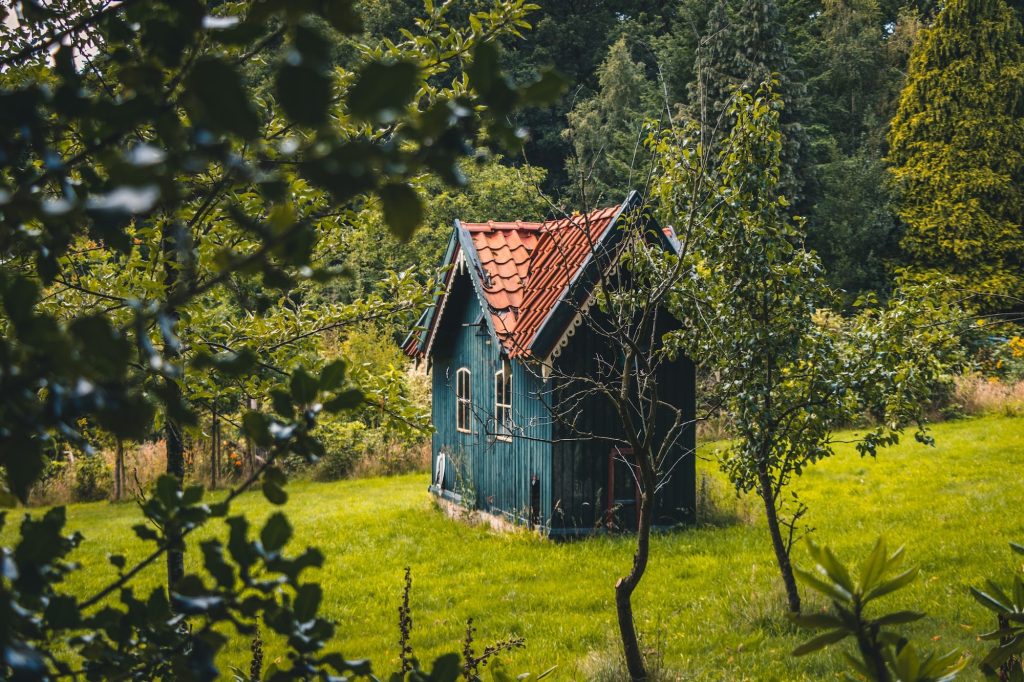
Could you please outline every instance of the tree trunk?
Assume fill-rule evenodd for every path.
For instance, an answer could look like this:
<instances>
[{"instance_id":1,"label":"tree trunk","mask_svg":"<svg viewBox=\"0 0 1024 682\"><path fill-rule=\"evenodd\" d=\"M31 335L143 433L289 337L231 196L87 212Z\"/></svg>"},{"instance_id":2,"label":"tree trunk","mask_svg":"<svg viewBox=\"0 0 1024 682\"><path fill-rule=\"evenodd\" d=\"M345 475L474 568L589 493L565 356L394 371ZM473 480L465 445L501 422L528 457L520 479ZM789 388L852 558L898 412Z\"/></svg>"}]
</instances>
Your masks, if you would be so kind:
<instances>
[{"instance_id":1,"label":"tree trunk","mask_svg":"<svg viewBox=\"0 0 1024 682\"><path fill-rule=\"evenodd\" d=\"M212 411L211 434L210 469L211 490L217 489L218 479L219 445L220 445L219 422L218 415L215 407Z\"/></svg>"},{"instance_id":2,"label":"tree trunk","mask_svg":"<svg viewBox=\"0 0 1024 682\"><path fill-rule=\"evenodd\" d=\"M181 490L185 469L184 445L181 426L173 415L174 409L165 409L166 472L177 479L177 488ZM164 290L165 300L171 300L177 290L179 276L178 265L180 246L177 242L182 236L175 234L174 222L165 221L162 230L162 252L164 263ZM184 575L184 554L182 549L172 548L167 551L167 564L168 592ZM180 404L182 399L181 385L168 373L164 374L166 404ZM175 365L180 362L180 346L166 339L163 345L163 355L168 364ZM165 313L172 321L171 328L176 335L179 315L175 307L169 306Z\"/></svg>"},{"instance_id":3,"label":"tree trunk","mask_svg":"<svg viewBox=\"0 0 1024 682\"><path fill-rule=\"evenodd\" d=\"M801 600L786 545L782 535L776 507L776 502L771 479L767 471L761 469L758 474L758 493L764 502L767 522L777 562L787 594L788 607L791 613L799 613L801 609Z\"/></svg>"},{"instance_id":4,"label":"tree trunk","mask_svg":"<svg viewBox=\"0 0 1024 682\"><path fill-rule=\"evenodd\" d=\"M643 577L648 563L652 513L651 500L647 491L653 489L645 484L645 491L641 492L640 506L638 513L637 544L631 571L628 575L618 580L615 587L616 606L618 623L627 669L631 678L634 682L648 679L642 652L640 648L634 620L631 599L633 593Z\"/></svg>"},{"instance_id":5,"label":"tree trunk","mask_svg":"<svg viewBox=\"0 0 1024 682\"><path fill-rule=\"evenodd\" d=\"M123 440L117 439L115 456L114 471L114 487L115 485L114 496L116 501L121 501L124 491L124 453Z\"/></svg>"},{"instance_id":6,"label":"tree trunk","mask_svg":"<svg viewBox=\"0 0 1024 682\"><path fill-rule=\"evenodd\" d=\"M168 416L165 427L167 473L177 478L179 490L185 474L184 444L182 439L180 425ZM167 553L167 579L168 591L184 576L184 553L182 549L170 548ZM176 400L180 399L180 387L177 382L171 379L166 379L167 390L170 398Z\"/></svg>"},{"instance_id":7,"label":"tree trunk","mask_svg":"<svg viewBox=\"0 0 1024 682\"><path fill-rule=\"evenodd\" d=\"M245 451L247 471L250 474L255 471L255 455L252 442L250 438L246 437L245 442Z\"/></svg>"}]
</instances>

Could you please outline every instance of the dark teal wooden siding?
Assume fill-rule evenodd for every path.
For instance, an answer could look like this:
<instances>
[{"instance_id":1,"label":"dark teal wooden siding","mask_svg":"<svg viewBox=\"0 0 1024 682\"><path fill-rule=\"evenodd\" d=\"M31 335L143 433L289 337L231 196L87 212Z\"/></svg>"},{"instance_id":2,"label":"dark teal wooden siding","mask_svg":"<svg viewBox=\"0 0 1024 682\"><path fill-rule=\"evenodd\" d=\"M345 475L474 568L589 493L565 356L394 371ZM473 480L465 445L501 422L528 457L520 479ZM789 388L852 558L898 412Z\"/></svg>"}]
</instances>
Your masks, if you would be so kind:
<instances>
[{"instance_id":1,"label":"dark teal wooden siding","mask_svg":"<svg viewBox=\"0 0 1024 682\"><path fill-rule=\"evenodd\" d=\"M445 451L448 458L444 489L464 494L472 488L477 508L502 514L511 520L526 522L529 517L531 476L539 478L541 504L538 514L542 526L551 516L551 472L549 412L541 401L542 382L517 360L511 363L513 381L512 412L515 432L511 441L499 440L493 437L494 427L495 375L503 366L498 344L485 329L475 326L481 319L480 303L466 274L457 274L432 350L433 426L434 481L438 452ZM460 367L470 368L473 406L472 434L462 433L456 430L455 374Z\"/></svg>"},{"instance_id":2,"label":"dark teal wooden siding","mask_svg":"<svg viewBox=\"0 0 1024 682\"><path fill-rule=\"evenodd\" d=\"M574 410L575 422L570 429L562 420L556 420L553 426L552 466L555 513L551 530L555 534L588 532L603 526L608 505L609 456L614 446L604 438L621 438L624 432L622 422L607 399L596 395L588 398ZM695 423L695 367L689 359L680 358L661 368L662 375L657 383L660 398L667 403L681 407L685 418L692 421L667 459L674 464L655 500L654 524L663 527L692 522L695 517ZM615 363L619 352L599 336L581 326L556 361L557 373L563 376L587 376L596 365L596 358L601 357L603 363ZM575 394L580 389L562 381L563 385L556 387L555 397ZM581 434L594 434L594 438L580 439ZM618 471L620 478L628 472Z\"/></svg>"},{"instance_id":3,"label":"dark teal wooden siding","mask_svg":"<svg viewBox=\"0 0 1024 682\"><path fill-rule=\"evenodd\" d=\"M486 328L480 329L481 305L467 273L459 273L455 279L431 349L433 400L433 479L439 451L448 455L443 491L465 495L472 491L474 506L522 523L529 517L531 475L537 475L540 485L540 507L538 514L541 526L554 535L587 533L602 528L607 505L610 444L597 440L579 438L580 431L609 436L621 435L622 423L604 400L592 399L580 410L574 431L558 424L547 405L555 399L557 386L542 379L528 367L513 359L513 419L516 431L510 443L493 438L495 373L502 368L499 345ZM693 521L695 505L695 429L689 428L675 450L680 462L674 467L669 481L656 498L655 523L663 527ZM695 383L693 363L684 358L664 368L664 379L658 383L664 400L682 406L687 418L695 417ZM592 370L595 356L614 352L581 327L558 358L559 370L578 374ZM473 433L467 434L456 431L456 371L462 366L471 370L473 410Z\"/></svg>"}]
</instances>

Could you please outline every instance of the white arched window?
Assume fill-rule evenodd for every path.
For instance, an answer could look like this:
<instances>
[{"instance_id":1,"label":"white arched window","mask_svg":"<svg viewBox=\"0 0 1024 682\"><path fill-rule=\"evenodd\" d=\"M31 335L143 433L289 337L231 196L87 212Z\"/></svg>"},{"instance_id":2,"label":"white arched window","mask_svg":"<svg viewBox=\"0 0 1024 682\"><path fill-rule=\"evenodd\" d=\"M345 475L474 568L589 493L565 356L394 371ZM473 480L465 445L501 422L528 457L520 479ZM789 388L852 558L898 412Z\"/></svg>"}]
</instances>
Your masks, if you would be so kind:
<instances>
[{"instance_id":1,"label":"white arched window","mask_svg":"<svg viewBox=\"0 0 1024 682\"><path fill-rule=\"evenodd\" d=\"M495 374L495 437L499 440L511 440L512 434L512 375L511 368L506 362L500 371Z\"/></svg>"},{"instance_id":2,"label":"white arched window","mask_svg":"<svg viewBox=\"0 0 1024 682\"><path fill-rule=\"evenodd\" d=\"M463 367L457 370L456 375L456 426L458 432L471 433L471 407L472 403L471 390L471 374L468 368Z\"/></svg>"}]
</instances>

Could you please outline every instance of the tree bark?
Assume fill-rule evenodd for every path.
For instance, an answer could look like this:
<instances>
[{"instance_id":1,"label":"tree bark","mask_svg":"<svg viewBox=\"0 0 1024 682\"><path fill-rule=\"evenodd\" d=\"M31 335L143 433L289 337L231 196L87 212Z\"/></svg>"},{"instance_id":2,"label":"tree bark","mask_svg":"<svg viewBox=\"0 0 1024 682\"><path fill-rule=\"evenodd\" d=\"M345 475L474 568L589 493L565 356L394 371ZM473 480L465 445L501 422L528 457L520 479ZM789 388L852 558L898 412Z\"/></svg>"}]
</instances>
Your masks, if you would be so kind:
<instances>
[{"instance_id":1,"label":"tree bark","mask_svg":"<svg viewBox=\"0 0 1024 682\"><path fill-rule=\"evenodd\" d=\"M217 411L215 407L212 411L211 432L210 468L211 479L211 489L216 490L218 481L219 446L220 444L219 421Z\"/></svg>"},{"instance_id":2,"label":"tree bark","mask_svg":"<svg viewBox=\"0 0 1024 682\"><path fill-rule=\"evenodd\" d=\"M801 601L788 551L782 534L777 512L775 497L771 479L767 471L762 468L758 474L758 492L764 503L767 522L777 562L786 591L789 611L793 613L799 613L801 609Z\"/></svg>"},{"instance_id":3,"label":"tree bark","mask_svg":"<svg viewBox=\"0 0 1024 682\"><path fill-rule=\"evenodd\" d=\"M184 444L182 439L180 425L173 419L168 416L165 427L166 457L167 466L166 471L177 479L179 491L185 474ZM176 548L170 548L167 552L167 583L169 591L184 575L184 551ZM180 399L180 387L177 382L171 379L166 379L167 390L170 398L175 400Z\"/></svg>"},{"instance_id":4,"label":"tree bark","mask_svg":"<svg viewBox=\"0 0 1024 682\"><path fill-rule=\"evenodd\" d=\"M616 582L615 593L618 624L626 663L630 678L635 682L647 679L647 673L634 622L631 598L633 593L643 577L648 563L652 513L650 496L647 491L653 489L645 484L645 489L641 494L638 516L637 545L630 573Z\"/></svg>"},{"instance_id":5,"label":"tree bark","mask_svg":"<svg viewBox=\"0 0 1024 682\"><path fill-rule=\"evenodd\" d=\"M248 473L255 471L255 455L251 439L247 437L245 441L245 448L246 464L248 469Z\"/></svg>"},{"instance_id":6,"label":"tree bark","mask_svg":"<svg viewBox=\"0 0 1024 682\"><path fill-rule=\"evenodd\" d=\"M181 426L172 415L173 410L167 409L165 413L166 472L177 479L177 486L180 492L185 473L184 445ZM178 285L178 265L180 245L176 243L179 237L176 233L173 221L165 221L162 228L162 252L164 263L164 294L167 300L172 300ZM170 548L167 552L167 585L169 594L172 588L184 575L184 553L182 549ZM169 373L164 373L167 404L180 404L182 395L181 386ZM174 366L180 362L180 347L166 338L162 348L165 361ZM176 334L179 317L177 309L172 306L167 309L166 314L173 322L171 327Z\"/></svg>"},{"instance_id":7,"label":"tree bark","mask_svg":"<svg viewBox=\"0 0 1024 682\"><path fill-rule=\"evenodd\" d=\"M124 491L124 452L123 441L119 438L116 443L114 481L115 488L114 492L115 500L119 502L122 498Z\"/></svg>"}]
</instances>

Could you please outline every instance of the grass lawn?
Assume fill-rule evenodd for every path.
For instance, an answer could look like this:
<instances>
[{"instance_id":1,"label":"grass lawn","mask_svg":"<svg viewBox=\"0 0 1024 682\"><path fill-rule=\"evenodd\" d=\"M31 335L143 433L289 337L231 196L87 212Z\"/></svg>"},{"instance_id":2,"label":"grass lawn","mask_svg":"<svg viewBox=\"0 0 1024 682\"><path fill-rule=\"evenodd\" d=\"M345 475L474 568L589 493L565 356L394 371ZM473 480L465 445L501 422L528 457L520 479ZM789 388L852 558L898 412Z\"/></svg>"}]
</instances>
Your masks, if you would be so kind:
<instances>
[{"instance_id":1,"label":"grass lawn","mask_svg":"<svg viewBox=\"0 0 1024 682\"><path fill-rule=\"evenodd\" d=\"M324 613L338 622L338 648L348 657L370 657L378 673L390 672L397 660L397 614L405 565L413 569L413 643L422 661L459 648L467 616L476 619L479 646L512 633L526 637L528 647L505 658L511 671L539 671L558 665L551 679L591 679L617 655L613 602L613 580L628 568L632 552L630 537L600 538L561 545L524 533L502 534L449 521L430 503L426 474L387 479L290 484L287 512L295 528L293 551L310 544L322 548L328 561L319 575L325 591ZM921 578L888 601L891 607L924 609L930 615L910 630L926 647L964 649L976 659L983 646L976 636L993 626L988 614L967 595L967 587L996 576L1002 583L1019 563L1007 549L1008 540L1024 541L1024 418L990 417L936 425L936 448L918 445L911 439L870 461L844 446L836 457L811 468L797 483L817 542L831 545L844 560L863 557L880 534L894 547L905 543L910 563L921 567ZM651 564L635 599L639 630L663 654L663 665L682 680L838 680L842 664L838 651L793 660L788 651L805 638L782 617L784 601L757 501L731 498L712 462L702 461L720 501L735 518L731 523L662 535L654 539ZM94 590L114 576L105 556L110 551L140 556L141 548L130 528L139 518L134 506L100 503L71 506L68 525L87 536L76 557L84 566L69 585L76 594ZM258 493L244 495L233 510L261 521L269 507ZM248 643L236 637L224 663L245 664ZM807 565L806 553L801 545L794 554L796 565ZM154 585L161 575L157 569L142 578ZM972 663L963 679L981 679ZM12 517L1 539L10 543ZM806 598L812 608L822 601Z\"/></svg>"}]
</instances>

